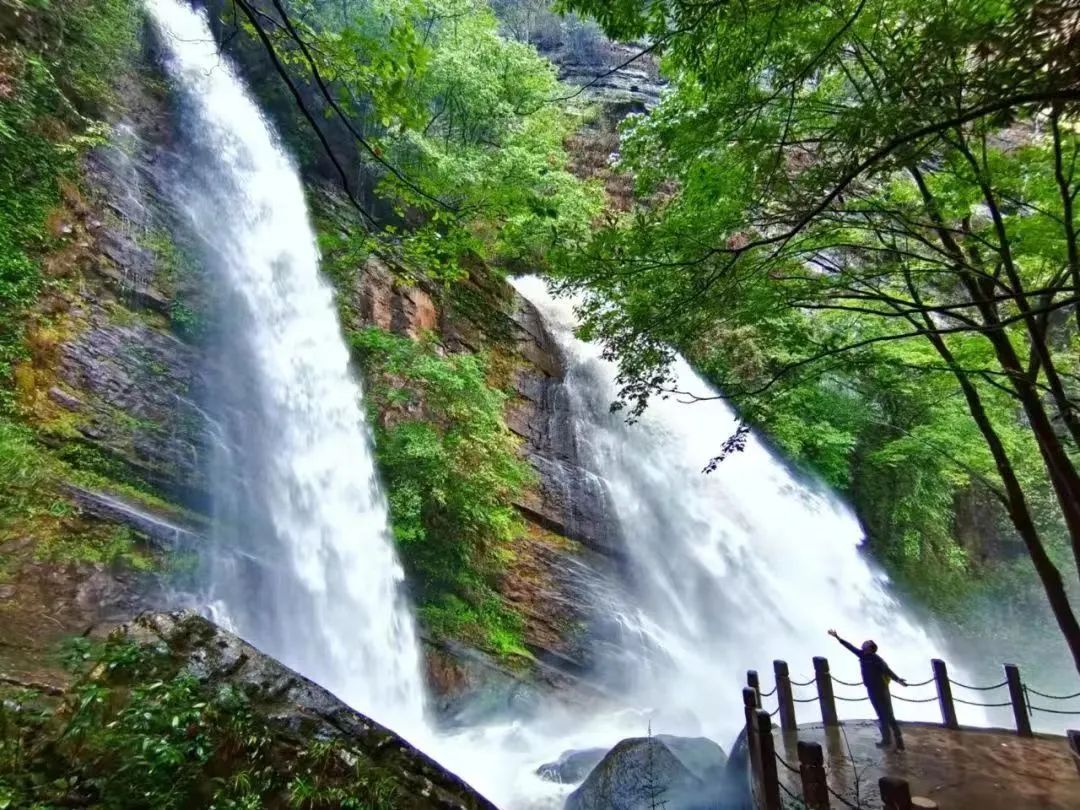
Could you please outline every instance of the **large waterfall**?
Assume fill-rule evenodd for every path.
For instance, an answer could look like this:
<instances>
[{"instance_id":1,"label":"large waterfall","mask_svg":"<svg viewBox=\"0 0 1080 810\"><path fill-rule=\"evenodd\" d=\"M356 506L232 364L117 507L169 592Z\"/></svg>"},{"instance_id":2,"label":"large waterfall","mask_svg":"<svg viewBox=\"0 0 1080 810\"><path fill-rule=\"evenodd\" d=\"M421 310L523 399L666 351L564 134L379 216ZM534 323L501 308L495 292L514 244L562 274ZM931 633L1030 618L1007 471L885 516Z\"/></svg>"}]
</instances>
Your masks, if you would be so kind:
<instances>
[{"instance_id":1,"label":"large waterfall","mask_svg":"<svg viewBox=\"0 0 1080 810\"><path fill-rule=\"evenodd\" d=\"M211 406L220 431L214 477L216 504L214 548L204 556L205 603L217 619L360 709L392 721L395 728L408 735L422 727L423 694L414 626L400 593L402 574L388 534L387 508L375 474L370 437L364 423L359 385L349 371L349 356L337 322L331 290L319 276L319 257L298 173L230 63L220 56L204 15L179 0L147 0L166 55L165 63L183 108L178 202L204 244L203 256L226 320L218 334L218 367Z\"/></svg>"},{"instance_id":2,"label":"large waterfall","mask_svg":"<svg viewBox=\"0 0 1080 810\"><path fill-rule=\"evenodd\" d=\"M894 670L915 682L929 678L929 658L942 651L887 590L885 579L861 554L862 529L848 507L813 482L800 479L755 437L708 475L702 470L736 428L737 420L723 400L691 401L679 396L654 400L642 418L632 425L609 407L617 394L615 365L601 358L601 347L575 339L572 303L551 297L542 281L534 277L517 280L518 291L538 306L564 354L567 368L563 391L584 464L606 481L633 573L621 619L632 653L622 665L634 667L632 692L643 704L664 710L666 731L716 734L720 740L730 740L742 719L736 698L748 668L757 668L770 683L773 659L788 660L794 681L813 678L812 657L826 654L840 679L859 681L857 660L825 635L831 627L857 642L874 637ZM677 389L705 398L716 394L680 357L674 367ZM897 711L902 718L936 717L936 705L910 704ZM866 705L841 704L850 716L867 716Z\"/></svg>"},{"instance_id":3,"label":"large waterfall","mask_svg":"<svg viewBox=\"0 0 1080 810\"><path fill-rule=\"evenodd\" d=\"M921 681L936 645L903 611L859 552L860 528L848 510L827 493L799 480L757 440L706 477L700 470L735 426L724 404L659 401L633 426L608 411L616 392L614 369L597 347L574 338L571 310L534 280L518 281L519 289L539 307L565 354L568 373L562 388L584 462L610 492L632 571L611 609L620 618L622 654L609 664L620 678L622 699L590 712L552 708L529 722L468 730L452 738L436 736L426 725L416 630L401 593L402 574L388 534L387 511L374 468L358 382L352 377L330 290L319 275L319 257L298 173L228 60L220 56L204 16L180 0L147 0L182 109L175 196L191 233L198 235L222 323L214 332L211 415L217 431L214 457L215 537L202 557L200 604L217 619L358 708L409 737L509 810L543 800L557 803L560 788L537 781L531 769L569 747L608 744L646 731L706 734L727 745L741 723L740 688L748 666L768 672L773 657L788 659L795 678L809 678L811 655L830 652L838 675L855 681L858 666L824 635L831 625L857 639L874 636L898 673ZM683 387L705 393L707 386L682 362L677 370Z\"/></svg>"}]
</instances>

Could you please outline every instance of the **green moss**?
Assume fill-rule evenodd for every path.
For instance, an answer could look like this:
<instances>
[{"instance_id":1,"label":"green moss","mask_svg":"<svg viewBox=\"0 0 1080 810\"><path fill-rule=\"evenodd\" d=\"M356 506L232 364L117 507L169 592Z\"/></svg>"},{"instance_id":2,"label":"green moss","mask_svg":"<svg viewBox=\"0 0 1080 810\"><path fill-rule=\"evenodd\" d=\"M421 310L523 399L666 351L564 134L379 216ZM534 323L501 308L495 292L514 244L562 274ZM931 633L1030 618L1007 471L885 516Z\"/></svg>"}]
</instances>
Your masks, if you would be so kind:
<instances>
[{"instance_id":1,"label":"green moss","mask_svg":"<svg viewBox=\"0 0 1080 810\"><path fill-rule=\"evenodd\" d=\"M47 535L39 539L34 555L39 559L54 562L77 562L110 564L121 563L135 570L146 571L154 570L158 567L150 553L139 546L133 533L127 526L101 526L82 529L76 532Z\"/></svg>"},{"instance_id":2,"label":"green moss","mask_svg":"<svg viewBox=\"0 0 1080 810\"><path fill-rule=\"evenodd\" d=\"M88 146L100 141L101 129L89 116L97 113L109 98L109 83L134 50L137 19L136 5L128 0L73 0L61 3L38 0L30 5L19 4L20 18L4 21L21 32L21 39L0 44L0 57L9 91L0 107L0 379L9 380L14 364L25 355L23 340L24 319L43 283L38 259L56 244L46 225L50 211L60 203L60 182L75 175L78 155ZM10 408L14 400L9 385L1 385L0 406ZM13 15L10 6L0 8L0 16Z\"/></svg>"}]
</instances>

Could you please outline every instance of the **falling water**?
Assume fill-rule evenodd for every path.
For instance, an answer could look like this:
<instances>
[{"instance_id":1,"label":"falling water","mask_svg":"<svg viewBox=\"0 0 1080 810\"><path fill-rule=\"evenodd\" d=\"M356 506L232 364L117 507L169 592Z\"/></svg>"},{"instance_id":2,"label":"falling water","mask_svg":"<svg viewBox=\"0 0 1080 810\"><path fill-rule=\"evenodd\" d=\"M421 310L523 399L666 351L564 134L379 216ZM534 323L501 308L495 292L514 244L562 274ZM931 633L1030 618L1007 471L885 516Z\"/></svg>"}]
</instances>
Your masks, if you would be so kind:
<instances>
[{"instance_id":1,"label":"falling water","mask_svg":"<svg viewBox=\"0 0 1080 810\"><path fill-rule=\"evenodd\" d=\"M701 470L738 424L731 410L721 401L655 400L641 420L631 425L609 409L617 394L615 366L601 357L601 347L575 338L572 303L549 295L542 280L532 277L514 281L520 293L538 307L564 356L566 373L560 394L584 465L606 482L630 566L622 601L610 606L622 623L622 655L608 664L608 675L622 685L623 705L589 717L552 718L549 729L502 729L516 737L520 749L532 751L545 739L564 748L611 744L621 736L642 735L650 721L655 732L708 735L727 745L743 723L740 696L747 668L758 668L768 689L774 658L788 660L795 682L813 679L812 656L828 655L835 676L854 684L860 681L857 660L825 634L833 626L855 643L874 637L894 671L915 683L930 678L930 659L943 653L942 643L913 621L890 592L886 578L870 564L859 548L864 534L850 509L825 489L797 476L755 437L707 476ZM680 358L674 367L678 388L708 398L716 393ZM900 719L938 719L936 703L896 702ZM872 717L867 703L840 702L841 716ZM986 723L981 712L962 706L961 722ZM856 698L866 696L861 686L836 686L838 695ZM816 705L799 705L800 721L814 721ZM811 699L817 692L812 685L795 689L797 698ZM908 694L920 698L934 695L931 685Z\"/></svg>"},{"instance_id":2,"label":"falling water","mask_svg":"<svg viewBox=\"0 0 1080 810\"><path fill-rule=\"evenodd\" d=\"M319 275L319 257L298 173L232 66L219 53L204 15L176 0L147 0L184 113L177 196L192 231L204 241L203 260L217 286L218 309L227 319L220 331L213 406L222 432L214 473L216 537L213 550L205 556L205 599L214 617L353 705L408 735L422 729L424 700L413 622L400 596L402 573L388 536L387 508L374 471L371 441L363 420L360 387L349 371L349 357L336 318L331 290Z\"/></svg>"}]
</instances>

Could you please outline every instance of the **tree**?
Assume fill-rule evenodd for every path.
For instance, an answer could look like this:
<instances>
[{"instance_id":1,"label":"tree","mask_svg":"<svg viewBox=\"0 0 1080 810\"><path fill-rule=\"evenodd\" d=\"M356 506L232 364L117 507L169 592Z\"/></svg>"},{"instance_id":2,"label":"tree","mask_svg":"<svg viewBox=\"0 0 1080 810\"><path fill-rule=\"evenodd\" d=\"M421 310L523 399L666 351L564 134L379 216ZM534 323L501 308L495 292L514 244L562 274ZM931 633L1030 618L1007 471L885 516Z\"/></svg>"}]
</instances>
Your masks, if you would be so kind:
<instances>
[{"instance_id":1,"label":"tree","mask_svg":"<svg viewBox=\"0 0 1080 810\"><path fill-rule=\"evenodd\" d=\"M1032 503L1047 492L1080 572L1080 413L1077 409L1080 270L1075 209L1079 142L1074 123L1080 92L1078 11L1070 3L972 0L927 5L906 0L865 0L725 2L567 0L565 8L594 15L612 37L666 39L666 67L676 88L650 117L631 122L623 147L624 165L637 174L642 191L667 194L604 229L564 269L567 285L586 292L585 327L619 359L625 395L641 408L652 393L672 387L667 369L677 346L701 362L722 352L729 361L712 365L723 389L751 418L777 397L809 381L843 396L851 379L902 373L948 387L980 441L978 452L957 460L999 500L1023 542L1080 672L1080 626ZM716 340L749 331L760 335L763 322L782 330L766 352L737 373Z\"/></svg>"},{"instance_id":2,"label":"tree","mask_svg":"<svg viewBox=\"0 0 1080 810\"><path fill-rule=\"evenodd\" d=\"M340 186L373 232L380 234L383 250L399 254L407 266L435 277L460 276L459 258L470 253L506 264L534 265L551 246L583 239L599 206L598 194L568 173L563 142L572 120L548 99L561 95L554 69L531 46L500 37L497 21L486 0L227 0L220 12L223 40L241 32L263 53L276 86L285 85L289 114L299 110L305 143L313 136L327 174Z\"/></svg>"}]
</instances>

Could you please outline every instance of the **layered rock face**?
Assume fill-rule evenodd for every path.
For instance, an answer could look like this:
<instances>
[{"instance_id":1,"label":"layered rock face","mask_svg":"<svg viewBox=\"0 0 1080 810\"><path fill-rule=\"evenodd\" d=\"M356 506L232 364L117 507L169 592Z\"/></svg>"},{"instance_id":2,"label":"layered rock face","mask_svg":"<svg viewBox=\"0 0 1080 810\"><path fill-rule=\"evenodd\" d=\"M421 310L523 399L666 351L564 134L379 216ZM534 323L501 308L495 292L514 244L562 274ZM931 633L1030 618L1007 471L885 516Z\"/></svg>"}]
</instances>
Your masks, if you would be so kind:
<instances>
[{"instance_id":1,"label":"layered rock face","mask_svg":"<svg viewBox=\"0 0 1080 810\"><path fill-rule=\"evenodd\" d=\"M498 585L501 595L525 618L525 641L537 661L530 672L512 671L484 654L460 644L428 641L428 677L439 694L444 712L463 722L475 715L511 709L518 714L537 704L540 692L554 690L592 693L587 676L594 667L598 636L619 558L617 525L609 509L606 485L579 465L577 443L561 388L564 370L560 354L536 309L508 284L480 266L451 294L423 281L403 281L410 274L379 259L369 259L355 276L351 288L340 293L345 329L374 325L414 339L425 333L435 333L448 352L489 352L506 372L514 394L506 408L506 424L521 440L521 452L537 472L537 485L525 492L516 505L526 522L526 530L513 546L514 556Z\"/></svg>"}]
</instances>

